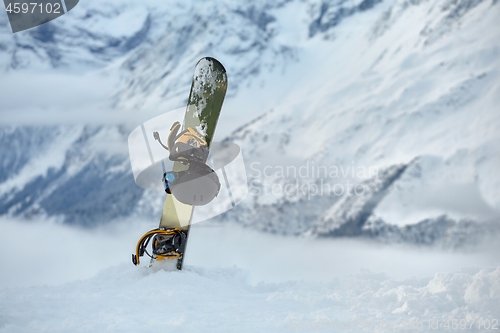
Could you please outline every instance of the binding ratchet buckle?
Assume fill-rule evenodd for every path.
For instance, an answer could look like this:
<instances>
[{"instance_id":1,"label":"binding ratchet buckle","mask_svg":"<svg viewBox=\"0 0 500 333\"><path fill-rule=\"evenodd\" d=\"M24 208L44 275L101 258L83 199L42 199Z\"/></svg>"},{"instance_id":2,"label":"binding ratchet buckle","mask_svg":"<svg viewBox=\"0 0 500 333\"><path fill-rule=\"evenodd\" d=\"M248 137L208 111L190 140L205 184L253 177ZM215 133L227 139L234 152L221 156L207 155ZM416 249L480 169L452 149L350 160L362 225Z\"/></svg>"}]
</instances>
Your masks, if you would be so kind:
<instances>
[{"instance_id":1,"label":"binding ratchet buckle","mask_svg":"<svg viewBox=\"0 0 500 333\"><path fill-rule=\"evenodd\" d=\"M186 240L186 232L178 228L158 228L150 231L143 235L138 242L136 248L136 253L132 255L132 261L135 266L140 264L139 258L146 254L152 259L160 260L180 258L183 254ZM151 241L152 255L147 251L147 247Z\"/></svg>"}]
</instances>

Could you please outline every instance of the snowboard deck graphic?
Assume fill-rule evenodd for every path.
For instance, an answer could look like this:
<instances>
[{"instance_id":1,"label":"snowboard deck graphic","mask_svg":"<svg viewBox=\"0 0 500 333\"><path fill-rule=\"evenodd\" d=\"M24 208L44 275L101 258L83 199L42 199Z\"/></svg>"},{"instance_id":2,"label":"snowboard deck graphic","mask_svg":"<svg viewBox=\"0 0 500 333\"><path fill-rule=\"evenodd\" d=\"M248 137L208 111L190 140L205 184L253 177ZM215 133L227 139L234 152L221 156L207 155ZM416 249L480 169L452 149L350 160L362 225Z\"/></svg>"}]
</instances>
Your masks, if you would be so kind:
<instances>
[{"instance_id":1,"label":"snowboard deck graphic","mask_svg":"<svg viewBox=\"0 0 500 333\"><path fill-rule=\"evenodd\" d=\"M209 149L214 134L227 89L227 77L225 69L220 62L213 58L207 57L201 59L196 65L185 115L181 130L183 131L190 128L196 131L206 142ZM186 243L190 227L194 206L182 203L171 194L167 194L165 200L159 227L168 229L173 228L177 228L183 230L186 234ZM173 171L180 171L187 170L188 166L177 161L173 165ZM182 269L183 260L185 255L185 246L184 251L177 260L177 269Z\"/></svg>"}]
</instances>

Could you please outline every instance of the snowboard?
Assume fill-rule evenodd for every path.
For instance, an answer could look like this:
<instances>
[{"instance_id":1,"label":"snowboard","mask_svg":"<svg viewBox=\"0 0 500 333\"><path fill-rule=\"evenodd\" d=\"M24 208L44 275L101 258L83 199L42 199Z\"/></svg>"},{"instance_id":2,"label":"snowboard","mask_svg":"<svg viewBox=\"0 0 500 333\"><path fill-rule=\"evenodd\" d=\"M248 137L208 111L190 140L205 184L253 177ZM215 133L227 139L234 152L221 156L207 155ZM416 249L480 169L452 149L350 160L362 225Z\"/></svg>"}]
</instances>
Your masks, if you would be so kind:
<instances>
[{"instance_id":1,"label":"snowboard","mask_svg":"<svg viewBox=\"0 0 500 333\"><path fill-rule=\"evenodd\" d=\"M193 131L204 140L209 150L215 131L227 89L227 79L226 70L220 62L213 58L205 57L200 60L196 65L181 131ZM159 227L163 229L179 229L183 231L185 235L183 250L177 260L176 266L178 270L182 269L183 261L185 257L185 251L193 214L195 206L184 203L180 201L172 194L167 194L165 199ZM187 165L177 161L173 165L173 172L180 172L188 169ZM206 163L206 159L201 162Z\"/></svg>"}]
</instances>

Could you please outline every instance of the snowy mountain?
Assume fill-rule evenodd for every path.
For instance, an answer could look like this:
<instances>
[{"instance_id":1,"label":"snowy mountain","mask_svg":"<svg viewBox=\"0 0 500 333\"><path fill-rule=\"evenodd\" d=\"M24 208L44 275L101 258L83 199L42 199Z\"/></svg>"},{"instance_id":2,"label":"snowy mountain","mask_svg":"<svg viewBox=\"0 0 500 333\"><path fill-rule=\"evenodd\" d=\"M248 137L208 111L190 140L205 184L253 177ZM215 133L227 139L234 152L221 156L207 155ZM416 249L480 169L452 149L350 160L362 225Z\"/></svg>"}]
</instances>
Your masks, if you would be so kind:
<instances>
[{"instance_id":1,"label":"snowy mountain","mask_svg":"<svg viewBox=\"0 0 500 333\"><path fill-rule=\"evenodd\" d=\"M299 180L307 189L303 200L297 200L296 193L279 193L272 199L258 196L247 210L253 224L264 230L280 231L287 227L289 233L305 233L319 236L364 235L386 239L402 238L415 243L444 243L457 245L475 234L497 229L499 213L498 175L489 171L499 167L498 132L500 115L497 110L499 82L498 39L499 30L493 28L493 22L500 16L494 2L448 2L444 3L396 1L390 4L385 2L367 12L361 12L338 23L342 10L322 9L328 14L322 35L328 42L311 39L307 43L321 43L322 51L310 56L296 76L287 80L301 83L299 89L295 89L265 116L232 134L230 138L244 147L250 147L250 159L259 163L254 175L255 193L275 189L286 189L287 183ZM282 176L279 171L291 161L311 171L307 177ZM330 205L316 193L328 184L341 195L330 194ZM305 201L322 202L314 214L309 214L311 204ZM300 216L305 223L297 227L293 216ZM378 231L374 231L374 220L379 224ZM353 184L347 192L349 180ZM375 176L368 171L376 169Z\"/></svg>"},{"instance_id":2,"label":"snowy mountain","mask_svg":"<svg viewBox=\"0 0 500 333\"><path fill-rule=\"evenodd\" d=\"M125 145L129 130L153 116L181 106L186 102L193 66L201 56L215 56L227 67L229 88L218 132L219 138L239 143L245 158L251 193L243 204L220 218L274 233L324 237L339 236L359 236L427 244L443 243L457 246L483 233L497 230L500 213L500 154L499 73L500 31L495 27L500 14L497 1L433 1L373 0L305 1L293 0L201 3L152 1L145 4L132 1L85 1L63 17L31 30L11 35L5 16L0 16L0 66L3 70L0 139L0 214L9 216L48 217L74 224L94 225L131 216L158 218L163 194L139 189L133 183Z\"/></svg>"},{"instance_id":3,"label":"snowy mountain","mask_svg":"<svg viewBox=\"0 0 500 333\"><path fill-rule=\"evenodd\" d=\"M3 127L0 135L1 141L8 144L9 150L2 150L2 182L0 186L1 199L0 210L2 215L16 216L20 215L31 219L43 217L52 217L59 220L77 224L94 225L106 219L110 220L117 217L131 214L136 203L142 197L142 190L135 186L129 170L129 161L124 158L126 151L122 141L129 131L114 127L70 126L61 126Z\"/></svg>"},{"instance_id":4,"label":"snowy mountain","mask_svg":"<svg viewBox=\"0 0 500 333\"><path fill-rule=\"evenodd\" d=\"M0 25L2 33L0 38L2 66L3 71L12 71L26 69L52 70L59 69L70 71L97 68L104 66L126 54L138 46L153 41L164 27L160 24L162 13L143 6L134 6L132 1L122 1L119 5L115 5L111 2L90 3L86 1L78 4L75 12L64 16L64 18L44 24L36 28L14 34L11 33L7 15L2 14L0 18Z\"/></svg>"}]
</instances>

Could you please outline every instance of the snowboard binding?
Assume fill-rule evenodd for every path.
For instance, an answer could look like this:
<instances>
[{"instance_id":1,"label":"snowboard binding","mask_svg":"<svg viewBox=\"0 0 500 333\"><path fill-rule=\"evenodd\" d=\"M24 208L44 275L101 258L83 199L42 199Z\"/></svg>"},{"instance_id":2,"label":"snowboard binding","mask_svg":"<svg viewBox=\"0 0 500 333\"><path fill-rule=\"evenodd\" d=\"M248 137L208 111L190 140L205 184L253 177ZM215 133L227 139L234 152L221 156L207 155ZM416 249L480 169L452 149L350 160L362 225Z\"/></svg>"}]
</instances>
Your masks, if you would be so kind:
<instances>
[{"instance_id":1,"label":"snowboard binding","mask_svg":"<svg viewBox=\"0 0 500 333\"><path fill-rule=\"evenodd\" d=\"M140 265L140 258L145 254L153 260L176 259L181 257L184 252L187 237L186 232L178 228L157 228L159 229L154 229L144 234L138 242L136 248L136 253L132 255L132 261L134 265ZM147 248L151 241L152 255L147 250Z\"/></svg>"},{"instance_id":2,"label":"snowboard binding","mask_svg":"<svg viewBox=\"0 0 500 333\"><path fill-rule=\"evenodd\" d=\"M158 132L154 132L153 136L160 144L164 148L170 152L169 159L175 162L179 162L187 166L187 170L164 172L163 179L166 193L173 194L176 199L185 204L196 206L200 206L205 205L212 201L218 194L221 186L219 179L215 171L205 164L208 157L209 152L207 144L204 138L193 128L188 128L180 133L178 133L181 126L179 122L175 122L171 128L168 140L168 146L164 145L161 140Z\"/></svg>"}]
</instances>

